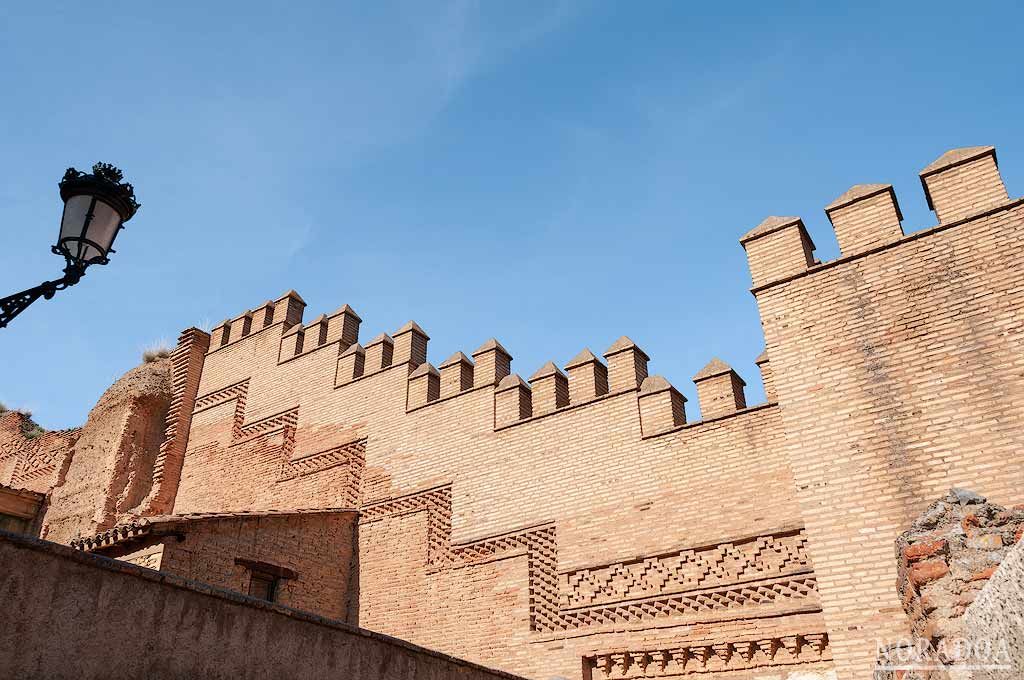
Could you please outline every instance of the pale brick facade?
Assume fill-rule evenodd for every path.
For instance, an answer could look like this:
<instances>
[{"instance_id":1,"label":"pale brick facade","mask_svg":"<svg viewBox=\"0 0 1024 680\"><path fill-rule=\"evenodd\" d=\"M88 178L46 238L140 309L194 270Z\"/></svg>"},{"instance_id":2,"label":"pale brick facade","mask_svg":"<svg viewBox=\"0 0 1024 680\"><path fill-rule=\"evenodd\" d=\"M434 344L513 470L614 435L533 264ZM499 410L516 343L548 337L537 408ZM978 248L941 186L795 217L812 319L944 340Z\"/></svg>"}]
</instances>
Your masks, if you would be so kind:
<instances>
[{"instance_id":1,"label":"pale brick facade","mask_svg":"<svg viewBox=\"0 0 1024 680\"><path fill-rule=\"evenodd\" d=\"M941 224L888 243L765 281L755 288L792 469L838 669L853 678L874 653L875 640L906 635L907 620L891 589L895 576L892 554L893 539L929 504L952 486L970 487L1006 506L1024 501L1024 479L1018 459L1024 443L1024 285L1020 263L1024 248L1024 201L1007 200L991 147L947 153L921 175ZM876 224L889 234L889 220L863 223L866 230ZM759 254L747 248L753 270ZM864 209L886 214L864 201ZM855 241L870 246L872 238ZM889 191L876 196L894 198Z\"/></svg>"},{"instance_id":2,"label":"pale brick facade","mask_svg":"<svg viewBox=\"0 0 1024 680\"><path fill-rule=\"evenodd\" d=\"M827 207L842 250L841 259L821 264L799 217L769 218L743 237L767 347L757 360L769 401L748 406L742 377L717 358L694 377L703 421L686 420L686 399L661 376L648 376L648 356L626 336L611 344L601 358L585 349L562 369L550 361L524 380L512 371L510 353L495 340L431 366L426 332L413 322L359 345L359 316L348 306L303 326L303 301L294 291L223 323L209 334L187 329L174 356L174 398L142 515L286 511L304 508L353 508L359 512L354 554L338 570L353 575L346 593L350 621L520 676L594 679L683 676L734 678L869 677L878 644L907 635L907 621L894 590L893 541L921 510L950 486L968 486L1007 506L1024 501L1019 463L1024 385L1024 277L1018 264L1024 248L1024 202L1007 199L990 146L949 152L922 172L922 182L941 224L906 236L890 185L857 185Z\"/></svg>"}]
</instances>

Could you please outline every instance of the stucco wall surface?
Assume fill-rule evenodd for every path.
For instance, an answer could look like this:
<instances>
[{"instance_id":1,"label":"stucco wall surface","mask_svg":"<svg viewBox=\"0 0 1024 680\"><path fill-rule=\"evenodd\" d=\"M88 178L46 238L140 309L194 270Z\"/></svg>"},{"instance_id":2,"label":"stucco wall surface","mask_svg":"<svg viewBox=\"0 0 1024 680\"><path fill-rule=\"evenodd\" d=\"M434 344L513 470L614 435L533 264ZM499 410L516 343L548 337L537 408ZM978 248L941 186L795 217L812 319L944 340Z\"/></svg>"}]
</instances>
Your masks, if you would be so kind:
<instances>
[{"instance_id":1,"label":"stucco wall surface","mask_svg":"<svg viewBox=\"0 0 1024 680\"><path fill-rule=\"evenodd\" d=\"M301 679L330 678L450 680L513 680L515 676L493 671L386 636L164 574L42 541L0 532L0 589L7 611L19 612L16 625L8 618L0 628L0 679L118 678Z\"/></svg>"}]
</instances>

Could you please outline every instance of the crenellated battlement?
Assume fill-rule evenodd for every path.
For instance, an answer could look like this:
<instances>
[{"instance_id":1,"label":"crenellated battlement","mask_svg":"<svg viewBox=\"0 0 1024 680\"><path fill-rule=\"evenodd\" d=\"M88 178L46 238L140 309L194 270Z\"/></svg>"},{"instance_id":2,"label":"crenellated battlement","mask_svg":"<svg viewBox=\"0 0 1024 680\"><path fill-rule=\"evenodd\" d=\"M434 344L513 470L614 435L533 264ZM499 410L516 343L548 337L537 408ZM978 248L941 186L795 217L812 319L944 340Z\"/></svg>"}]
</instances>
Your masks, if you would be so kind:
<instances>
[{"instance_id":1,"label":"crenellated battlement","mask_svg":"<svg viewBox=\"0 0 1024 680\"><path fill-rule=\"evenodd\" d=\"M327 347L337 352L332 386L338 390L403 366L407 377L404 404L408 413L488 388L494 397L494 428L501 429L627 393L642 395L643 436L660 434L686 425L684 397L662 377L650 382L648 372L649 356L627 336L620 336L600 357L586 347L561 368L553 361L546 362L526 380L511 372L512 354L496 339L491 337L469 355L458 350L436 366L427 360L429 336L416 321L409 321L390 334L380 333L364 345L359 343L360 316L347 304L329 315L323 314L303 324L304 300L292 290L219 325L211 334L210 355L274 329L279 335L276 364L280 366L303 359ZM720 374L704 375L722 362L717 359L694 378L704 421L745 410L742 379L728 366Z\"/></svg>"},{"instance_id":2,"label":"crenellated battlement","mask_svg":"<svg viewBox=\"0 0 1024 680\"><path fill-rule=\"evenodd\" d=\"M646 384L650 357L626 336L619 338L600 357L585 347L562 368L548 361L525 380L511 374L511 354L493 338L468 355L459 350L437 365L428 362L429 337L420 325L411 320L390 334L383 333L362 345L359 341L360 316L348 305L304 323L305 302L296 291L291 291L223 322L211 331L210 356L263 333L278 334L277 365L300 360L326 349L332 355L333 387L339 389L403 365L406 377L405 411L415 411L490 387L494 395L494 427L503 428L628 392L643 393L644 436L685 425L685 398L662 378ZM904 235L902 213L892 184L873 183L853 185L824 208L842 252L838 260L822 264L814 258L815 247L800 217L768 217L739 240L747 253L755 293L792 279L902 243L922 233ZM948 152L919 172L926 198L941 222L935 229L946 228L980 212L1011 204L999 174L994 147L972 147ZM745 381L731 368L716 358L693 377L704 422L746 410ZM765 352L757 360L769 403L775 400L775 373Z\"/></svg>"},{"instance_id":3,"label":"crenellated battlement","mask_svg":"<svg viewBox=\"0 0 1024 680\"><path fill-rule=\"evenodd\" d=\"M950 150L920 171L919 175L929 208L934 211L941 227L946 227L989 210L997 209L1012 204L999 173L994 146L978 146ZM905 235L902 226L903 216L892 184L855 184L824 208L840 248L840 261L865 255L915 236ZM767 217L739 240L746 251L755 293L811 271L834 264L817 262L814 257L815 247L800 217Z\"/></svg>"},{"instance_id":4,"label":"crenellated battlement","mask_svg":"<svg viewBox=\"0 0 1024 680\"><path fill-rule=\"evenodd\" d=\"M234 403L231 446L241 443L236 430L258 427L262 437L280 430L288 456L317 457L352 439L367 436L361 427L346 428L332 434L319 433L313 415L306 415L308 408L277 397L293 388L320 393L335 391L340 402L372 399L374 403L390 403L412 418L445 419L462 412L469 423L473 412L485 404L489 414L481 424L484 432L500 432L542 420L557 428L574 421L582 408L594 414L613 413L622 399L635 400L631 415L640 440L661 436L747 411L743 397L724 398L724 388L709 380L711 391L695 379L703 419L687 422L684 396L663 377L648 375L649 355L627 336L621 336L600 355L585 347L561 368L553 361L546 362L526 379L512 372L512 355L496 338L489 338L472 352L456 351L439 363L428 361L429 336L417 322L409 321L390 334L381 333L363 344L359 340L360 317L348 304L329 315L323 313L309 322L303 322L304 301L293 291L229 320L213 331L200 397L251 378L244 398ZM723 385L744 384L734 371ZM291 414L288 423L278 418L281 413Z\"/></svg>"}]
</instances>

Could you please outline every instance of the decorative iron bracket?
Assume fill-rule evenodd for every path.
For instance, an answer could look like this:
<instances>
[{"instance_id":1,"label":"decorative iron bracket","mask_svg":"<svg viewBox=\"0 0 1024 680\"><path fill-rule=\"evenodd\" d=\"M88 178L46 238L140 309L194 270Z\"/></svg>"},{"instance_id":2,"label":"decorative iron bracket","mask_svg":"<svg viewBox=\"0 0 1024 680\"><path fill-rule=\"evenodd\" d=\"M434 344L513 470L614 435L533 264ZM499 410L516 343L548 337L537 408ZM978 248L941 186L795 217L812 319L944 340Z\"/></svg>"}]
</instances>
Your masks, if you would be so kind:
<instances>
[{"instance_id":1,"label":"decorative iron bracket","mask_svg":"<svg viewBox=\"0 0 1024 680\"><path fill-rule=\"evenodd\" d=\"M84 274L85 268L69 264L63 277L59 279L45 282L32 288L14 294L4 298L0 299L0 328L4 328L12 320L33 303L40 298L51 299L57 291L65 289L77 283Z\"/></svg>"}]
</instances>

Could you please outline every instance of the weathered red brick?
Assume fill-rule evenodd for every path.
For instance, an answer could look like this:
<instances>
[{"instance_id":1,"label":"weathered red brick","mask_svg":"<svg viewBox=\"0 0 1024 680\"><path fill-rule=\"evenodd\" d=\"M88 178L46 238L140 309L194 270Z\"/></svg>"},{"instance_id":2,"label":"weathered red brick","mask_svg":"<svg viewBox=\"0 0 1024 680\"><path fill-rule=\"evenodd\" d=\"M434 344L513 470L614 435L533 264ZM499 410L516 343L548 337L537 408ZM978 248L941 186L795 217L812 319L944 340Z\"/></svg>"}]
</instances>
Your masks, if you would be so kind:
<instances>
[{"instance_id":1,"label":"weathered red brick","mask_svg":"<svg viewBox=\"0 0 1024 680\"><path fill-rule=\"evenodd\" d=\"M949 574L949 567L942 559L934 559L918 563L911 567L909 574L909 579L912 584L919 587L943 577Z\"/></svg>"},{"instance_id":2,"label":"weathered red brick","mask_svg":"<svg viewBox=\"0 0 1024 680\"><path fill-rule=\"evenodd\" d=\"M940 539L932 541L922 541L908 546L904 551L904 557L911 562L918 561L947 551L948 545L946 539Z\"/></svg>"}]
</instances>

